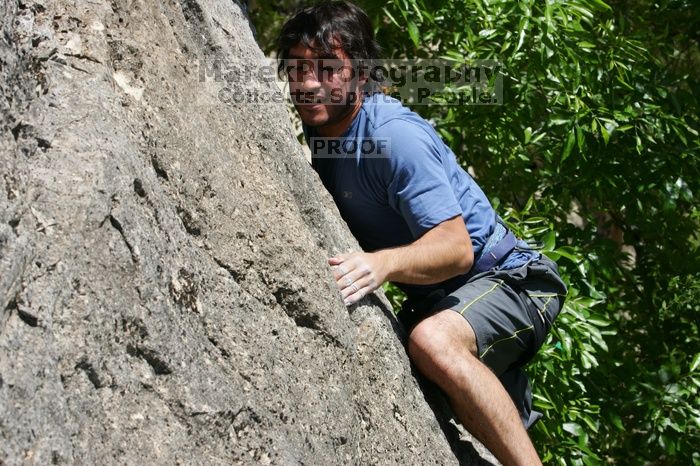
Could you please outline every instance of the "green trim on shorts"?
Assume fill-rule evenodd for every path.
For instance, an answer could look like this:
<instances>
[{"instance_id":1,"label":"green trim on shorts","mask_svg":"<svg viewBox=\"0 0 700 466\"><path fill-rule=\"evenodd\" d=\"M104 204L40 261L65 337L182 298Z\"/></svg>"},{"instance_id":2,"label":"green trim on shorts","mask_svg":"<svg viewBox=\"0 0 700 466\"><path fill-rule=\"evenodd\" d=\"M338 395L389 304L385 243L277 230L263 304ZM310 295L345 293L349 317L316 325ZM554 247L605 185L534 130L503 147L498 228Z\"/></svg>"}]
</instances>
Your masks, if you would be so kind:
<instances>
[{"instance_id":1,"label":"green trim on shorts","mask_svg":"<svg viewBox=\"0 0 700 466\"><path fill-rule=\"evenodd\" d=\"M556 296L560 296L564 297L568 296L566 294L552 293L539 293L541 294L533 293L529 293L527 294L531 297L543 297L552 298Z\"/></svg>"},{"instance_id":2,"label":"green trim on shorts","mask_svg":"<svg viewBox=\"0 0 700 466\"><path fill-rule=\"evenodd\" d=\"M504 281L499 279L495 285L490 289L475 298L470 302L460 311L459 310L459 314L463 316L465 311L471 306L478 301L494 291L499 287L503 285Z\"/></svg>"},{"instance_id":3,"label":"green trim on shorts","mask_svg":"<svg viewBox=\"0 0 700 466\"><path fill-rule=\"evenodd\" d=\"M527 327L519 330L518 330L512 335L508 337L502 338L494 342L485 349L479 357L482 358L496 345L499 343L516 338L520 333L529 330L533 330L535 325L531 325Z\"/></svg>"}]
</instances>

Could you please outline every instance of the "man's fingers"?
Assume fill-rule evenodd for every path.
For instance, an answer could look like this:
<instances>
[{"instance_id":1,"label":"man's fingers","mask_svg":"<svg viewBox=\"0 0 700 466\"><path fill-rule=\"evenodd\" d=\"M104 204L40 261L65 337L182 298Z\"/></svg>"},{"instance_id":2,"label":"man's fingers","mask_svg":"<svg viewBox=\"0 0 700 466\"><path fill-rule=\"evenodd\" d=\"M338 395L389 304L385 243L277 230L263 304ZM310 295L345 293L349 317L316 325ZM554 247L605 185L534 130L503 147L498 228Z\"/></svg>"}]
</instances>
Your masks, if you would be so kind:
<instances>
[{"instance_id":1,"label":"man's fingers","mask_svg":"<svg viewBox=\"0 0 700 466\"><path fill-rule=\"evenodd\" d=\"M354 283L366 276L371 272L367 267L363 267L362 264L354 264L349 261L341 266L340 267L348 266L349 270L347 274L342 274L336 270L336 280L338 285L341 290L352 285Z\"/></svg>"},{"instance_id":2,"label":"man's fingers","mask_svg":"<svg viewBox=\"0 0 700 466\"><path fill-rule=\"evenodd\" d=\"M348 273L348 267L345 265L340 265L333 268L332 271L334 278L337 281L342 277Z\"/></svg>"},{"instance_id":3,"label":"man's fingers","mask_svg":"<svg viewBox=\"0 0 700 466\"><path fill-rule=\"evenodd\" d=\"M376 288L375 279L372 272L372 266L365 254L356 252L335 256L328 259L329 264L332 268L332 272L338 286L341 291L342 298L346 305L354 304Z\"/></svg>"},{"instance_id":4,"label":"man's fingers","mask_svg":"<svg viewBox=\"0 0 700 466\"><path fill-rule=\"evenodd\" d=\"M342 277L349 275L352 280L356 280L360 275L354 272L358 267L360 259L357 257L345 258L342 263L338 265L333 268L333 274L335 279L338 280Z\"/></svg>"},{"instance_id":5,"label":"man's fingers","mask_svg":"<svg viewBox=\"0 0 700 466\"><path fill-rule=\"evenodd\" d=\"M328 264L332 267L332 271L333 275L336 280L350 272L353 268L353 266L349 260L349 254L341 254L336 256L335 256L328 259Z\"/></svg>"},{"instance_id":6,"label":"man's fingers","mask_svg":"<svg viewBox=\"0 0 700 466\"><path fill-rule=\"evenodd\" d=\"M342 289L341 293L344 301L348 304L349 299L350 304L354 303L374 290L372 277L364 277L354 282L348 286Z\"/></svg>"},{"instance_id":7,"label":"man's fingers","mask_svg":"<svg viewBox=\"0 0 700 466\"><path fill-rule=\"evenodd\" d=\"M344 260L344 258L339 256L335 256L328 259L328 261L329 265L333 266L341 264Z\"/></svg>"},{"instance_id":8,"label":"man's fingers","mask_svg":"<svg viewBox=\"0 0 700 466\"><path fill-rule=\"evenodd\" d=\"M345 261L354 253L351 252L349 253L338 254L328 259L328 261L329 265L333 266L342 264Z\"/></svg>"},{"instance_id":9,"label":"man's fingers","mask_svg":"<svg viewBox=\"0 0 700 466\"><path fill-rule=\"evenodd\" d=\"M354 304L372 291L370 287L365 287L357 289L357 291L344 298L344 304L347 306Z\"/></svg>"}]
</instances>

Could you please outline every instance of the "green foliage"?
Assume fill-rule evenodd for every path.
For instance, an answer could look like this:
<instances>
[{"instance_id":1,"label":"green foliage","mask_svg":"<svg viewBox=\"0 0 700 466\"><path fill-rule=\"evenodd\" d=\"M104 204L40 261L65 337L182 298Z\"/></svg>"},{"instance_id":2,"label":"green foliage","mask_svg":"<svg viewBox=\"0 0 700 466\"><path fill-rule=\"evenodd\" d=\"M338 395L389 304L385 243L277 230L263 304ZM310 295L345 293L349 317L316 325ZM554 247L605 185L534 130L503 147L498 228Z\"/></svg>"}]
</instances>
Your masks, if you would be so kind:
<instances>
[{"instance_id":1,"label":"green foliage","mask_svg":"<svg viewBox=\"0 0 700 466\"><path fill-rule=\"evenodd\" d=\"M690 0L628 1L576 0L572 1L456 0L367 0L359 2L375 21L376 30L386 58L448 58L466 64L478 59L499 59L504 83L503 106L419 106L414 109L433 123L464 166L470 168L505 220L523 237L542 241L546 255L556 260L571 292L548 340L532 365L536 404L547 415L531 435L547 463L567 465L612 463L631 464L700 464L700 336L698 325L700 294L700 164L699 51L700 4ZM390 300L397 307L402 296L389 287ZM259 12L275 11L270 4L259 4Z\"/></svg>"},{"instance_id":2,"label":"green foliage","mask_svg":"<svg viewBox=\"0 0 700 466\"><path fill-rule=\"evenodd\" d=\"M395 313L397 314L401 309L402 304L406 297L404 293L391 282L387 282L383 284L383 289L392 306Z\"/></svg>"},{"instance_id":3,"label":"green foliage","mask_svg":"<svg viewBox=\"0 0 700 466\"><path fill-rule=\"evenodd\" d=\"M601 405L589 395L584 380L599 367L598 357L609 349L603 336L614 334L608 316L600 306L606 297L591 285L591 271L595 269L595 263L583 254L580 247L561 244L557 238L554 222L546 218L533 215L534 198L530 198L521 211L511 208L502 209L504 217L514 231L522 238L531 239L542 238L542 252L558 263L561 273L568 285L567 301L543 347L528 370L536 375L534 382L535 407L544 413L546 421L538 423L535 437L542 446L543 461L564 464L601 461L601 457L589 448L590 438L599 431Z\"/></svg>"},{"instance_id":4,"label":"green foliage","mask_svg":"<svg viewBox=\"0 0 700 466\"><path fill-rule=\"evenodd\" d=\"M570 289L567 303L547 343L534 362L536 405L546 413L546 422L539 423L533 435L547 462L561 464L595 464L611 460L631 464L691 464L698 461L698 375L691 362L698 352L697 313L686 305L697 301L697 272L700 268L698 245L699 212L697 198L700 189L698 81L694 78L700 70L697 36L700 8L689 2L619 2L608 5L599 0L562 2L449 0L445 1L395 0L382 5L386 20L377 31L386 51L396 57L448 58L469 63L477 59L497 59L503 64L504 98L503 106L415 107L418 112L433 122L465 166L472 167L482 188L506 208L499 209L522 236L542 240L546 254L557 261Z\"/></svg>"}]
</instances>

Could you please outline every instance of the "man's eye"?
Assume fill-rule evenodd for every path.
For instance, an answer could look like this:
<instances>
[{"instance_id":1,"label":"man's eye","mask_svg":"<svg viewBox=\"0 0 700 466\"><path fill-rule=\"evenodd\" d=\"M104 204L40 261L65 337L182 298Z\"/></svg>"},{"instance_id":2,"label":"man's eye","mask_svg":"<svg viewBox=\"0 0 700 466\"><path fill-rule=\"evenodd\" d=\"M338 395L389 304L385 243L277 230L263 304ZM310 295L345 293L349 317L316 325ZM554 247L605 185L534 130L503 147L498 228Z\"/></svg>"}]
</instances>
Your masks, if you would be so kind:
<instances>
[{"instance_id":1,"label":"man's eye","mask_svg":"<svg viewBox=\"0 0 700 466\"><path fill-rule=\"evenodd\" d=\"M296 59L295 61L287 63L286 68L287 72L290 73L294 72L295 73L301 73L308 72L313 70L313 65L310 61L306 60L301 61Z\"/></svg>"},{"instance_id":2,"label":"man's eye","mask_svg":"<svg viewBox=\"0 0 700 466\"><path fill-rule=\"evenodd\" d=\"M287 65L286 70L287 74L290 79L300 79L303 74L303 68L298 65Z\"/></svg>"}]
</instances>

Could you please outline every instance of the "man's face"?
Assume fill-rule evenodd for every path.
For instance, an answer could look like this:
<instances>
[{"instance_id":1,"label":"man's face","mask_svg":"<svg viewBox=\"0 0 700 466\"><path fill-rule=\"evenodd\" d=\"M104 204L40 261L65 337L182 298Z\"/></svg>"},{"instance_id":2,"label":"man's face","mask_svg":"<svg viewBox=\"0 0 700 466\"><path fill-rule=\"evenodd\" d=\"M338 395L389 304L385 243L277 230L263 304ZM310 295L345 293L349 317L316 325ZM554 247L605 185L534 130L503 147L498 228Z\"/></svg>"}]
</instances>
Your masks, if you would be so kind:
<instances>
[{"instance_id":1,"label":"man's face","mask_svg":"<svg viewBox=\"0 0 700 466\"><path fill-rule=\"evenodd\" d=\"M320 57L311 49L300 43L289 50L289 58L285 65L292 100L301 119L307 126L320 127L333 124L341 120L353 110L357 101L362 95L361 90L366 78L358 79L358 70L353 68L353 62L341 48L335 49L335 55Z\"/></svg>"}]
</instances>

